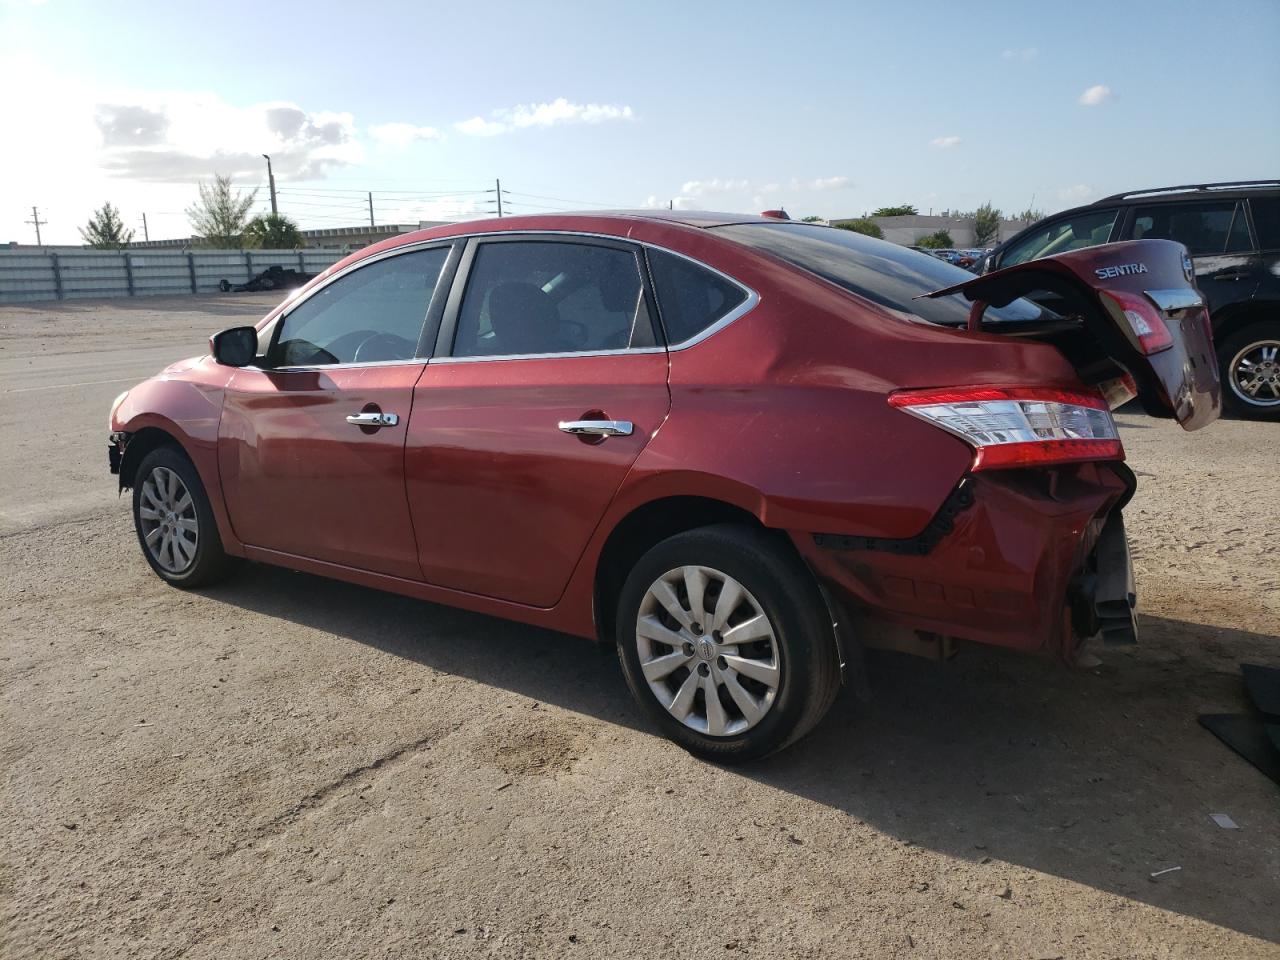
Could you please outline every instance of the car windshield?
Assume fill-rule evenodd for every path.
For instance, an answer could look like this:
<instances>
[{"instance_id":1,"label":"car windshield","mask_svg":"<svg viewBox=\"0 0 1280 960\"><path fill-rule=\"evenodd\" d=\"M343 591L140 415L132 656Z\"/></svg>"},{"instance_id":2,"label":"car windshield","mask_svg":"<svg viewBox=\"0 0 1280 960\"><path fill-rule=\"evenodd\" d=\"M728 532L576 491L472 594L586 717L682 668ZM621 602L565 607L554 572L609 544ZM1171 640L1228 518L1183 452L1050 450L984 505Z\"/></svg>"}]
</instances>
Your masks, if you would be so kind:
<instances>
[{"instance_id":1,"label":"car windshield","mask_svg":"<svg viewBox=\"0 0 1280 960\"><path fill-rule=\"evenodd\" d=\"M844 229L804 224L746 223L713 228L717 232L733 240L774 255L888 309L941 325L962 325L967 321L970 305L961 295L932 299L915 299L921 295L974 278L973 274L942 259ZM990 308L983 317L986 322L1034 321L1046 315L1044 310L1027 299L1019 299L1000 309Z\"/></svg>"}]
</instances>

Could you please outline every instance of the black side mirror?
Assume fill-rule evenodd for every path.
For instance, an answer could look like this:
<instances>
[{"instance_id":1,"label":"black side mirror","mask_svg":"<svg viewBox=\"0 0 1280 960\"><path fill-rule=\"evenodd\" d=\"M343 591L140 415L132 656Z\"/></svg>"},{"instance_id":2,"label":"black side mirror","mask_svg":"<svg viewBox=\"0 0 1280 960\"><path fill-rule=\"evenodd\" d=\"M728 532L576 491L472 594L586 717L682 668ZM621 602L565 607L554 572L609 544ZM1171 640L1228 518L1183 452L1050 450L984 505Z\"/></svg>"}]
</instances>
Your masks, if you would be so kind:
<instances>
[{"instance_id":1,"label":"black side mirror","mask_svg":"<svg viewBox=\"0 0 1280 960\"><path fill-rule=\"evenodd\" d=\"M257 349L257 330L249 325L224 330L210 337L211 353L217 363L234 367L244 367L253 363Z\"/></svg>"}]
</instances>

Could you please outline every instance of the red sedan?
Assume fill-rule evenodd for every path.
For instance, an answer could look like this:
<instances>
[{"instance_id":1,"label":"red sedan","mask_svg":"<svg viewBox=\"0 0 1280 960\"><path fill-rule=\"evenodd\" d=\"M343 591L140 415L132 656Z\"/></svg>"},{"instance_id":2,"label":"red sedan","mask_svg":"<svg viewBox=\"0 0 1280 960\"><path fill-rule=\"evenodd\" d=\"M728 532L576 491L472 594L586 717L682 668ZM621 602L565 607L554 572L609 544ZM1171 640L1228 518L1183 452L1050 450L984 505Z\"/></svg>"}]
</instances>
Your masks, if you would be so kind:
<instances>
[{"instance_id":1,"label":"red sedan","mask_svg":"<svg viewBox=\"0 0 1280 960\"><path fill-rule=\"evenodd\" d=\"M210 584L243 557L616 643L629 687L665 733L694 752L727 761L759 757L798 739L824 715L862 646L883 645L941 654L957 639L1041 651L1070 662L1086 638L1133 641L1133 584L1120 512L1135 487L1109 407L1137 394L1149 412L1195 429L1217 418L1220 394L1206 315L1179 244L1151 240L1092 248L977 277L934 258L851 232L775 219L687 213L525 216L437 228L381 243L341 261L252 326L214 335L210 355L177 363L119 397L111 411L111 465L129 488L142 554L158 575L178 588ZM1054 312L1019 298L1033 290L1055 292Z\"/></svg>"}]
</instances>

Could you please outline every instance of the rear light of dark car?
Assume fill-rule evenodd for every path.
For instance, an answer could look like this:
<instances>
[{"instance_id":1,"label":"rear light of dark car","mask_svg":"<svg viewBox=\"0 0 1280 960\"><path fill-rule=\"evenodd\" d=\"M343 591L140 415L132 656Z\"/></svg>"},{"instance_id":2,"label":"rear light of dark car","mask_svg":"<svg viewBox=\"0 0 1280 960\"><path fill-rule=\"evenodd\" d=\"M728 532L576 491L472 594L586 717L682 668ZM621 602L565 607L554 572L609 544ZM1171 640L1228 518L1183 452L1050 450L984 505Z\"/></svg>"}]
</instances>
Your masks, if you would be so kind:
<instances>
[{"instance_id":1,"label":"rear light of dark car","mask_svg":"<svg viewBox=\"0 0 1280 960\"><path fill-rule=\"evenodd\" d=\"M1027 467L1039 467L1083 461L1122 460L1125 454L1107 401L1100 392L1082 392L1034 387L978 387L901 391L889 396L890 405L958 436L975 448L973 471Z\"/></svg>"}]
</instances>

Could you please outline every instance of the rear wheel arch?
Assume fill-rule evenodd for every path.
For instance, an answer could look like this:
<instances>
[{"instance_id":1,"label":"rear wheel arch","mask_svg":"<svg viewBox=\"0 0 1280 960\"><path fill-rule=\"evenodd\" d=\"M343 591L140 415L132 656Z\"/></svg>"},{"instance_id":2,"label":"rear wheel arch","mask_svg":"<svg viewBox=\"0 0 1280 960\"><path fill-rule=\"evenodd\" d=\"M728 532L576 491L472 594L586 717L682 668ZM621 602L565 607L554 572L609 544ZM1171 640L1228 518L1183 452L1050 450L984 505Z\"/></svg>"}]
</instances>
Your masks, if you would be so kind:
<instances>
[{"instance_id":1,"label":"rear wheel arch","mask_svg":"<svg viewBox=\"0 0 1280 960\"><path fill-rule=\"evenodd\" d=\"M1215 348L1240 331L1252 325L1270 320L1280 320L1280 301L1252 299L1244 302L1226 306L1212 318L1214 333Z\"/></svg>"},{"instance_id":2,"label":"rear wheel arch","mask_svg":"<svg viewBox=\"0 0 1280 960\"><path fill-rule=\"evenodd\" d=\"M735 523L767 532L793 552L795 547L784 533L765 527L754 513L740 506L710 497L687 495L674 495L653 500L636 507L614 526L601 549L595 568L593 608L597 636L603 642L614 643L617 600L628 575L639 559L658 543L678 534L703 527L729 523Z\"/></svg>"}]
</instances>

